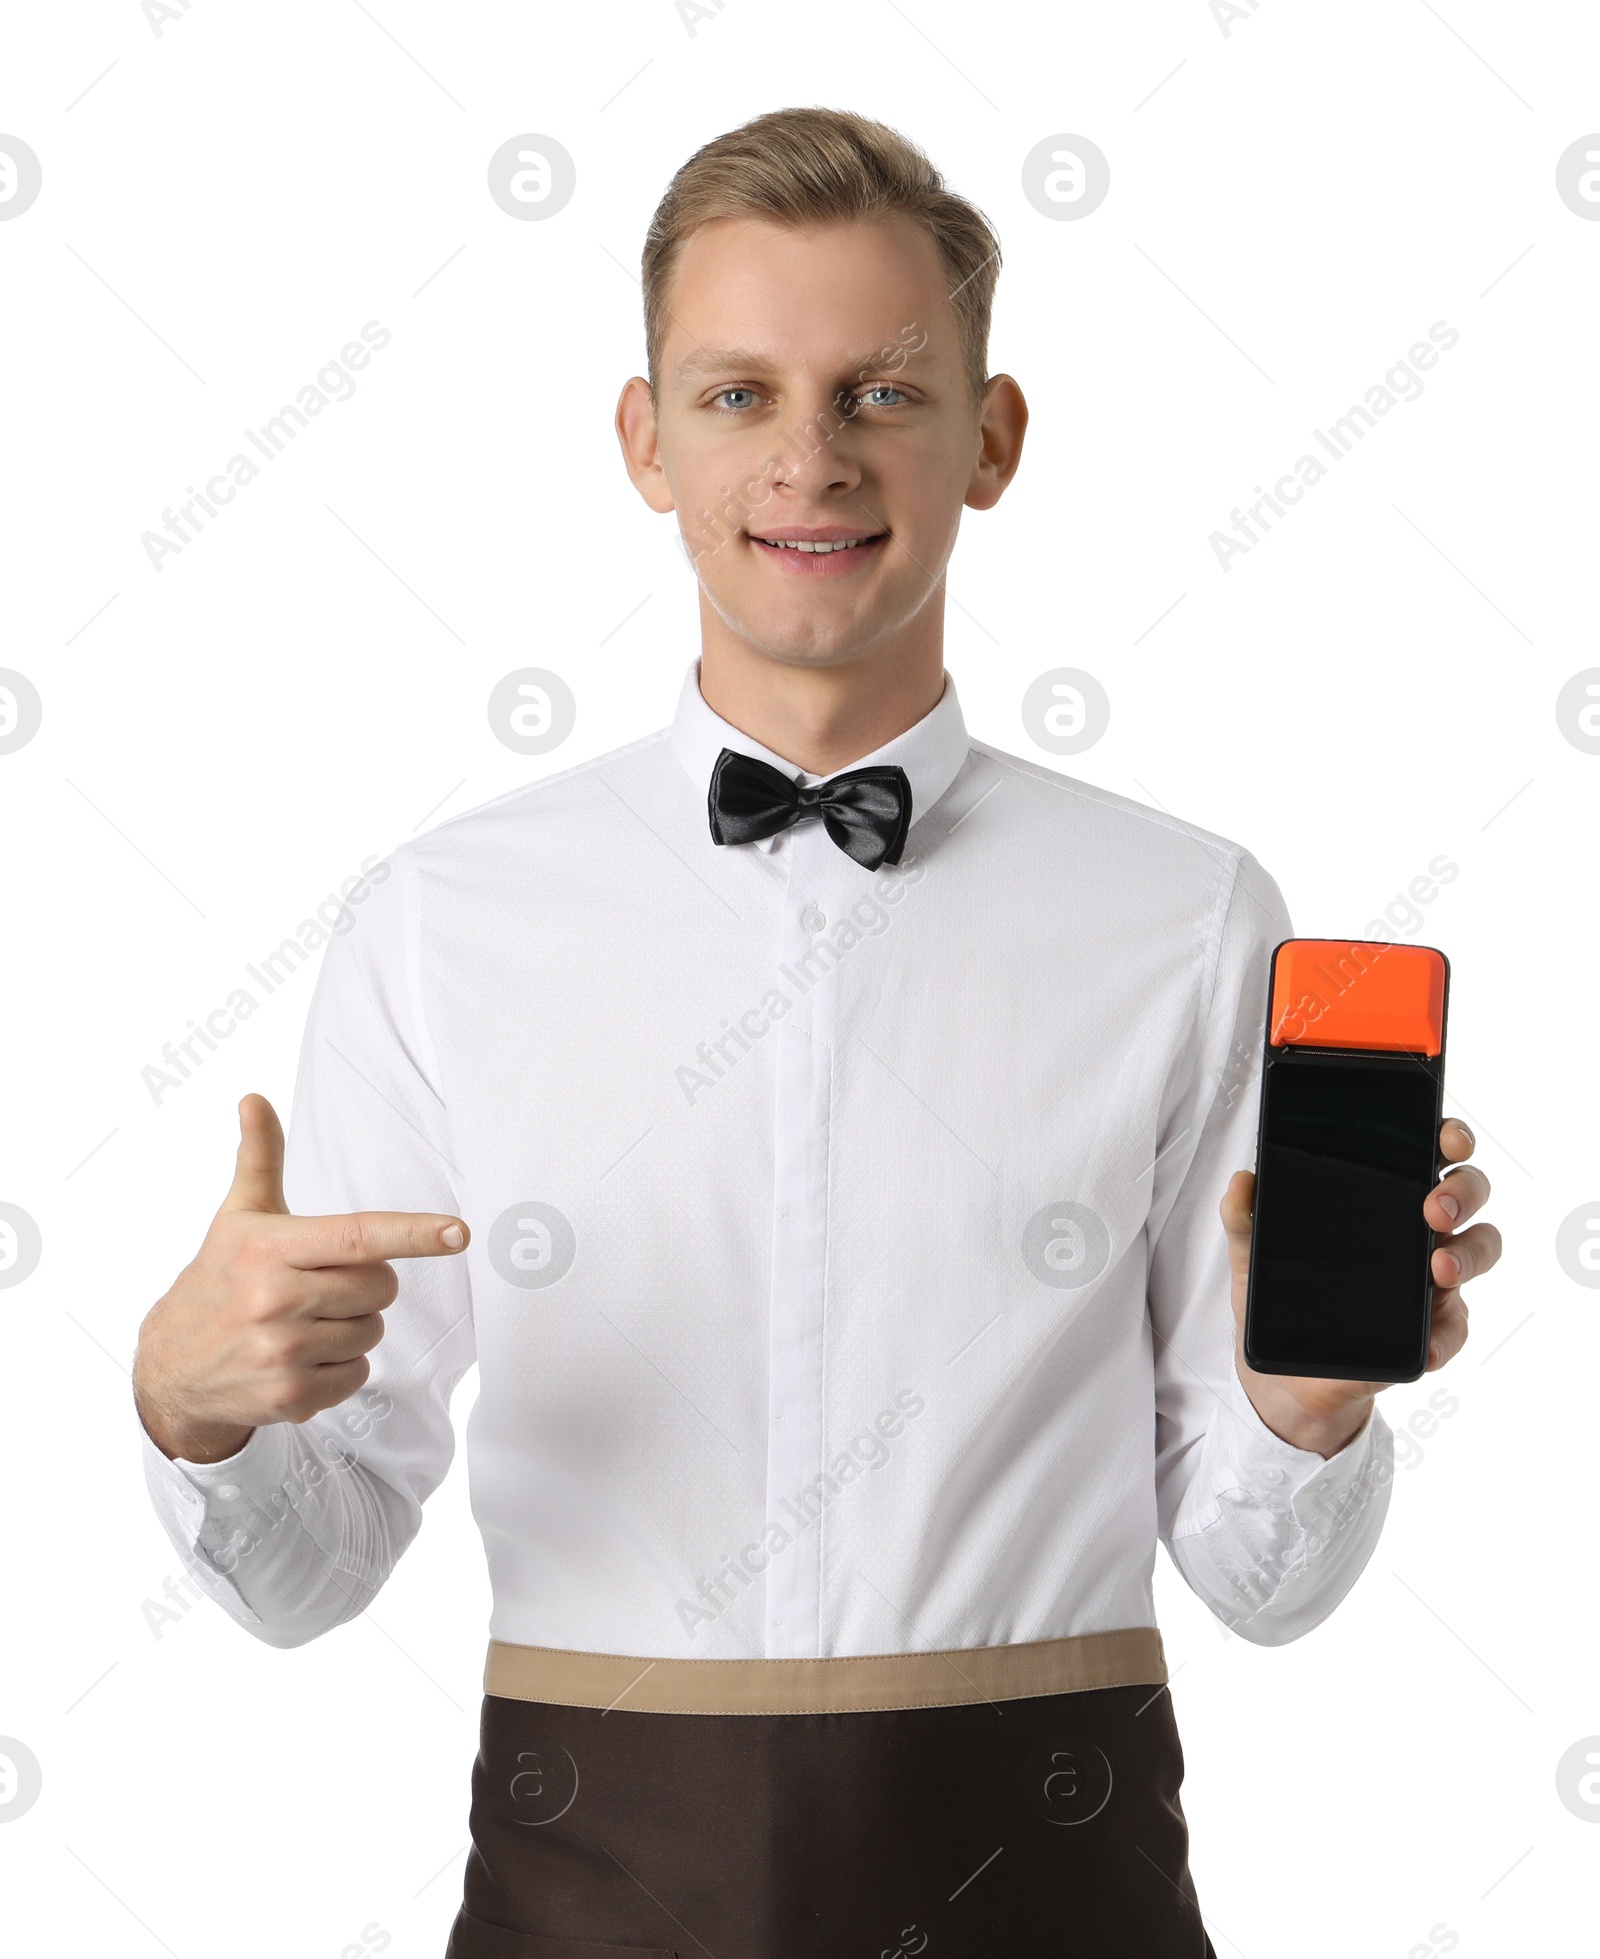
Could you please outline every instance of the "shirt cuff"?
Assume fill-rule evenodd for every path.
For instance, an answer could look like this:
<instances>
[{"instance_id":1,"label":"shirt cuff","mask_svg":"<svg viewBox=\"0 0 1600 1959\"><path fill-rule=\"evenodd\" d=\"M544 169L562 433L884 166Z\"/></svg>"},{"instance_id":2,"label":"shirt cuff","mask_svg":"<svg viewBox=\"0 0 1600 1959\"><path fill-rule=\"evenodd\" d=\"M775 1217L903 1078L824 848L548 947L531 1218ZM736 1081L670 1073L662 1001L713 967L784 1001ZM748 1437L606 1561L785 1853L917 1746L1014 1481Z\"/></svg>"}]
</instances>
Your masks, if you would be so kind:
<instances>
[{"instance_id":1,"label":"shirt cuff","mask_svg":"<svg viewBox=\"0 0 1600 1959\"><path fill-rule=\"evenodd\" d=\"M243 1514L253 1508L264 1493L282 1484L287 1468L288 1452L283 1423L255 1427L246 1443L231 1456L205 1464L182 1458L169 1459L186 1481L206 1498L208 1511L212 1516Z\"/></svg>"},{"instance_id":2,"label":"shirt cuff","mask_svg":"<svg viewBox=\"0 0 1600 1959\"><path fill-rule=\"evenodd\" d=\"M228 1525L258 1513L267 1494L283 1486L288 1473L288 1437L284 1432L284 1422L271 1422L254 1431L246 1445L215 1463L196 1463L183 1456L165 1456L141 1421L138 1428L145 1455L145 1474L181 1515L192 1545L207 1521Z\"/></svg>"},{"instance_id":3,"label":"shirt cuff","mask_svg":"<svg viewBox=\"0 0 1600 1959\"><path fill-rule=\"evenodd\" d=\"M146 1483L162 1521L191 1574L229 1614L247 1625L259 1622L231 1575L239 1559L238 1544L251 1542L250 1522L270 1509L268 1496L285 1488L288 1480L288 1441L281 1423L258 1428L236 1455L207 1465L166 1456L140 1423L141 1445Z\"/></svg>"},{"instance_id":4,"label":"shirt cuff","mask_svg":"<svg viewBox=\"0 0 1600 1959\"><path fill-rule=\"evenodd\" d=\"M1332 1458L1298 1448L1275 1434L1263 1421L1242 1384L1236 1366L1230 1370L1229 1391L1233 1419L1227 1425L1229 1459L1238 1484L1307 1528L1323 1527L1344 1508L1358 1485L1373 1475L1378 1441L1387 1430L1375 1404L1361 1428Z\"/></svg>"}]
</instances>

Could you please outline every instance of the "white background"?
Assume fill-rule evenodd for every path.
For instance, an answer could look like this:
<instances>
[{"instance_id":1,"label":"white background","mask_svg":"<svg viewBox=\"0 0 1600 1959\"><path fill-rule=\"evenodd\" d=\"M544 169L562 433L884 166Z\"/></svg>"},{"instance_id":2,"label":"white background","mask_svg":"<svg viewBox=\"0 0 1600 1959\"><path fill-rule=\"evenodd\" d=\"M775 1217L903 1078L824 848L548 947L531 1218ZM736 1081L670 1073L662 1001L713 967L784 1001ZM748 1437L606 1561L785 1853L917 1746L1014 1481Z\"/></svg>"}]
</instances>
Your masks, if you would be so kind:
<instances>
[{"instance_id":1,"label":"white background","mask_svg":"<svg viewBox=\"0 0 1600 1959\"><path fill-rule=\"evenodd\" d=\"M442 817L664 725L696 642L694 588L667 520L648 515L625 480L609 424L619 384L644 361L635 272L646 221L670 174L699 143L765 108L816 102L873 113L909 133L996 224L1005 250L990 363L1022 380L1034 417L1020 477L995 513L970 516L951 569L948 662L975 734L1243 841L1279 880L1302 935L1357 934L1442 851L1460 872L1400 933L1445 948L1454 966L1447 1104L1475 1124L1507 1255L1471 1295L1473 1338L1443 1378L1454 1404L1399 1472L1385 1537L1353 1595L1317 1633L1275 1652L1227 1636L1161 1560L1158 1600L1188 1759L1193 1870L1219 1959L1591 1950L1598 1830L1557 1800L1557 1760L1600 1726L1593 1518L1597 1298L1558 1266L1557 1225L1595 1197L1594 827L1600 760L1562 737L1555 696L1595 651L1595 304L1600 233L1556 196L1557 156L1600 125L1600 24L1586 7L1387 0L1320 8L1268 0L1225 32L1204 0L1138 7L728 3L692 34L670 0L571 6L200 0L156 34L135 0L81 0L70 10L14 7L0 29L0 125L43 159L43 195L1 233L6 593L1 660L40 689L42 730L0 763L7 957L1 1195L40 1223L41 1265L0 1299L0 1456L5 1484L0 1726L40 1758L43 1796L0 1832L0 1939L8 1951L281 1959L438 1959L459 1892L488 1600L460 1459L376 1609L307 1649L271 1651L205 1604L153 1629L146 1607L180 1566L146 1506L126 1372L140 1318L195 1249L230 1175L239 1094L259 1088L287 1112L309 968L157 1106L140 1075L358 865ZM393 343L203 535L154 571L139 540L372 319ZM1221 569L1208 540L1440 320L1460 343L1258 547ZM1033 748L1018 712L1028 682L1062 664L1089 669L1111 695L1110 732L1069 760ZM579 701L571 740L531 761L495 740L484 710L493 683L526 664L559 671ZM489 155L522 132L555 136L577 160L576 196L547 222L514 222L486 194ZM1111 159L1111 195L1090 217L1054 223L1024 198L1021 159L1060 132L1089 136ZM1384 1396L1400 1427L1441 1380Z\"/></svg>"}]
</instances>

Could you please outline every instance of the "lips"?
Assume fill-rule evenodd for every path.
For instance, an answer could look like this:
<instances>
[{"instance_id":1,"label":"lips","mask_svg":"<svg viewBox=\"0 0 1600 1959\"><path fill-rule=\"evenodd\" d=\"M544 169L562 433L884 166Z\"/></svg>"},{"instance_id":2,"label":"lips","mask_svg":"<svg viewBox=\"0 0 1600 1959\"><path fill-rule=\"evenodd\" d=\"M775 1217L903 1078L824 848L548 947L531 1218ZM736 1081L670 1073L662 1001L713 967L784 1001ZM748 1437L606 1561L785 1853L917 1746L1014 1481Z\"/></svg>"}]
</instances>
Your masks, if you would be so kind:
<instances>
[{"instance_id":1,"label":"lips","mask_svg":"<svg viewBox=\"0 0 1600 1959\"><path fill-rule=\"evenodd\" d=\"M855 548L881 534L838 527L790 527L759 534L751 533L756 541L776 547L828 553L837 548Z\"/></svg>"},{"instance_id":2,"label":"lips","mask_svg":"<svg viewBox=\"0 0 1600 1959\"><path fill-rule=\"evenodd\" d=\"M762 534L750 534L752 546L786 570L807 575L836 575L853 570L878 554L886 541L888 532L871 533L844 527L787 527Z\"/></svg>"}]
</instances>

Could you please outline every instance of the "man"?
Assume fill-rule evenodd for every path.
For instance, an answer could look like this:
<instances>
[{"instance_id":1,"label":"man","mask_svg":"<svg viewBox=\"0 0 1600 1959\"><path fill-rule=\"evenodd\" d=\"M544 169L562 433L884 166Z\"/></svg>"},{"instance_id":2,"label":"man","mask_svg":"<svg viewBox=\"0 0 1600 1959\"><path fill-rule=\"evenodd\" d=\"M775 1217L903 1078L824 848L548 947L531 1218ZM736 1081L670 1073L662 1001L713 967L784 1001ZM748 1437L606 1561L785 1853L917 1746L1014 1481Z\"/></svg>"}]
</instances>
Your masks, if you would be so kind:
<instances>
[{"instance_id":1,"label":"man","mask_svg":"<svg viewBox=\"0 0 1600 1959\"><path fill-rule=\"evenodd\" d=\"M658 209L643 256L649 375L626 384L616 422L630 477L653 510L676 514L699 580L703 647L668 731L496 799L393 853L328 954L309 1015L287 1155L270 1105L247 1095L235 1182L198 1256L144 1322L134 1377L154 1502L200 1583L258 1638L292 1646L357 1615L377 1593L451 1461L450 1393L477 1359L468 1462L495 1593L470 1853L452 1959L596 1959L609 1952L750 1955L1055 1950L1171 1959L1210 1952L1188 1870L1179 1749L1150 1591L1158 1535L1191 1585L1236 1632L1267 1645L1299 1636L1331 1611L1370 1557L1388 1500L1389 1436L1369 1384L1255 1376L1237 1354L1252 1197L1253 1095L1240 1092L1261 1037L1268 953L1292 928L1272 878L1228 840L970 740L942 660L944 576L963 508L993 507L1018 469L1027 412L1016 382L985 367L998 249L985 223L898 134L849 114L796 109L756 119L689 160ZM1426 1200L1437 1294L1430 1365L1446 1363L1467 1333L1460 1286L1499 1256L1480 1171L1457 1168ZM1460 1165L1473 1139L1447 1121L1441 1150Z\"/></svg>"}]
</instances>

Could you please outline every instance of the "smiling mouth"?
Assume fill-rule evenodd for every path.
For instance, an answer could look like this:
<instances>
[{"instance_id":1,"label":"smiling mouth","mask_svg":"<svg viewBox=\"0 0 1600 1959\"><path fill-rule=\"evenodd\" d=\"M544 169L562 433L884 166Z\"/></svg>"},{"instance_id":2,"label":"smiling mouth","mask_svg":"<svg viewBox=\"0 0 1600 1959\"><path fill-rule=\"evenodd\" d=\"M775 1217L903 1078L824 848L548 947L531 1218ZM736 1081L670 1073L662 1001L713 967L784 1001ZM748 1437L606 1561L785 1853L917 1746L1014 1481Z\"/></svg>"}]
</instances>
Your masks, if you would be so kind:
<instances>
[{"instance_id":1,"label":"smiling mouth","mask_svg":"<svg viewBox=\"0 0 1600 1959\"><path fill-rule=\"evenodd\" d=\"M783 566L794 571L820 572L825 568L831 572L841 572L861 565L884 545L889 534L885 532L870 534L829 533L762 536L750 534L751 542Z\"/></svg>"},{"instance_id":2,"label":"smiling mouth","mask_svg":"<svg viewBox=\"0 0 1600 1959\"><path fill-rule=\"evenodd\" d=\"M884 533L869 537L828 541L816 541L757 538L753 540L772 549L795 550L803 553L830 554L836 551L851 550L877 543Z\"/></svg>"}]
</instances>

